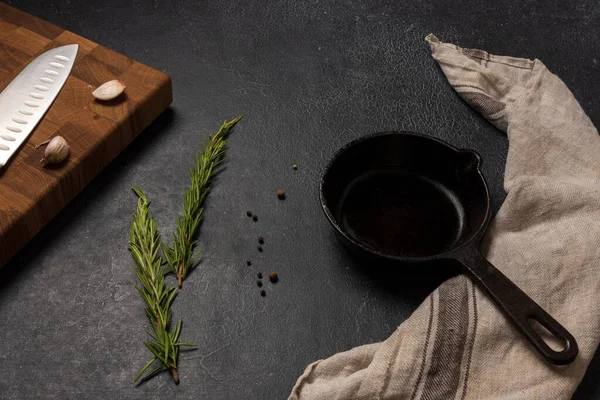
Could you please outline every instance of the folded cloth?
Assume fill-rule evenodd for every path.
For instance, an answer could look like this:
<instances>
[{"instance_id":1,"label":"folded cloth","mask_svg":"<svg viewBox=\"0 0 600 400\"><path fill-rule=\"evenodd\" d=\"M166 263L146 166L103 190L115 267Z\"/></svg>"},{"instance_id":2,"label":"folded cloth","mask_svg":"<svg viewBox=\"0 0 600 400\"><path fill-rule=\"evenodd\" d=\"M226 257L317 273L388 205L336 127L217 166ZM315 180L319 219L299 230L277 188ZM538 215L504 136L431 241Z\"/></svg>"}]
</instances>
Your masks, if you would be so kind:
<instances>
[{"instance_id":1,"label":"folded cloth","mask_svg":"<svg viewBox=\"0 0 600 400\"><path fill-rule=\"evenodd\" d=\"M426 39L436 60L450 83L463 99L499 129L508 133L509 147L505 176L506 199L486 234L482 248L488 259L573 334L578 341L580 352L576 360L568 366L558 367L546 363L482 291L465 276L458 276L443 283L385 342L362 346L309 365L292 390L289 400L322 399L391 399L430 400L473 399L522 400L535 399L550 400L570 398L582 378L599 342L600 333L600 138L597 131L565 84L539 61L492 55L482 50L466 49L442 42L430 34Z\"/></svg>"}]
</instances>

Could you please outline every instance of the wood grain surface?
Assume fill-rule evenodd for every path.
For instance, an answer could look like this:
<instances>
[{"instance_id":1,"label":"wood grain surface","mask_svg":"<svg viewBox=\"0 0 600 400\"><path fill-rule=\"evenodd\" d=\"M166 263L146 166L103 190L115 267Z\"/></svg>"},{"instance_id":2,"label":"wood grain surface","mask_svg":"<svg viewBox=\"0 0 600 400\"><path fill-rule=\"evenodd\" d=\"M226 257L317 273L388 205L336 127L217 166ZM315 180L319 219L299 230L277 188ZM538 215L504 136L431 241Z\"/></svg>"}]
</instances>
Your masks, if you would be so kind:
<instances>
[{"instance_id":1,"label":"wood grain surface","mask_svg":"<svg viewBox=\"0 0 600 400\"><path fill-rule=\"evenodd\" d=\"M38 55L52 48L69 44L79 44L79 50L73 69L64 87L45 116L16 156L0 172L0 268L16 253L170 104L172 100L171 80L169 76L68 31L0 2L0 90L4 89L21 70ZM71 148L70 156L64 163L44 167L40 162L44 148L34 149L35 145L57 135L64 136ZM92 92L97 86L111 79L120 79L127 87L125 95L108 102L101 102L94 99Z\"/></svg>"}]
</instances>

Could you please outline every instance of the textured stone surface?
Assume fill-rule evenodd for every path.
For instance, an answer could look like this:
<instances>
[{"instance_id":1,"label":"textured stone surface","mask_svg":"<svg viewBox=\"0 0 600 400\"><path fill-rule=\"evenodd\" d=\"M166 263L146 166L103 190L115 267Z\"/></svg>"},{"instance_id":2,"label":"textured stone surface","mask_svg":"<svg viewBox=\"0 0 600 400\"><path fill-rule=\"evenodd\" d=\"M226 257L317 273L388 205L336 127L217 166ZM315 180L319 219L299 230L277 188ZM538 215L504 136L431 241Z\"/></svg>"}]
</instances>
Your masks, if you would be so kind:
<instances>
[{"instance_id":1,"label":"textured stone surface","mask_svg":"<svg viewBox=\"0 0 600 400\"><path fill-rule=\"evenodd\" d=\"M600 24L600 13L595 2L523 2L510 0L487 6L477 1L290 1L130 1L37 2L25 0L8 3L172 75L174 104L0 272L0 394L7 399L54 398L135 398L284 399L307 363L355 346L385 339L437 284L407 270L375 274L360 266L338 246L318 203L318 181L322 168L339 146L366 133L392 129L413 130L442 138L457 146L477 149L482 155L496 210L503 198L502 178L507 146L506 137L482 119L453 93L422 40L431 31L443 40L496 53L540 59L566 82L597 126L600 121L598 76L600 39L594 29ZM200 238L203 261L187 280L174 306L175 317L184 316L183 339L199 344L197 350L183 354L180 361L181 385L176 387L166 373L136 387L132 380L149 356L142 344L146 322L126 245L135 199L129 188L138 184L147 191L164 237L168 239L181 208L182 190L188 179L188 169L204 136L240 113L245 115L232 137L226 168L212 187ZM600 399L598 356L574 399ZM266 298L260 296L255 274L277 270L280 280L275 286L265 280ZM256 250L258 235L265 236L264 253ZM286 191L287 199L280 202L274 194L279 187ZM244 213L253 211L260 217L255 224Z\"/></svg>"}]
</instances>

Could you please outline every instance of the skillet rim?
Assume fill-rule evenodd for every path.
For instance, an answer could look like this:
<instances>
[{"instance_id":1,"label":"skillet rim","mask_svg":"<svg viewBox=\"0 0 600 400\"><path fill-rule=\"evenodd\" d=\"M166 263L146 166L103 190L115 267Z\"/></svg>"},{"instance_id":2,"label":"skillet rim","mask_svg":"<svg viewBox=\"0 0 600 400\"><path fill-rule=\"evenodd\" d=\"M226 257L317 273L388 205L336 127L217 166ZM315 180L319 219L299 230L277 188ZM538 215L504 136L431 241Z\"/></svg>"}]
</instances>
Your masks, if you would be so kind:
<instances>
[{"instance_id":1,"label":"skillet rim","mask_svg":"<svg viewBox=\"0 0 600 400\"><path fill-rule=\"evenodd\" d=\"M481 170L481 166L483 161L481 155L476 151L472 149L460 149L440 139L427 135L410 131L398 131L393 130L371 133L351 141L337 150L327 164L320 177L319 192L321 206L327 218L338 234L342 235L349 243L374 256L389 260L401 262L419 263L433 261L443 259L457 259L456 254L466 247L471 246L477 247L482 237L486 230L491 218L491 201L489 189L487 182ZM340 157L352 148L364 142L385 136L411 136L428 141L435 142L457 153L470 153L476 157L476 169L480 180L483 185L485 192L486 206L485 215L476 231L461 244L445 252L437 254L425 256L398 256L378 251L362 243L346 233L340 226L331 212L325 198L325 184L332 167Z\"/></svg>"}]
</instances>

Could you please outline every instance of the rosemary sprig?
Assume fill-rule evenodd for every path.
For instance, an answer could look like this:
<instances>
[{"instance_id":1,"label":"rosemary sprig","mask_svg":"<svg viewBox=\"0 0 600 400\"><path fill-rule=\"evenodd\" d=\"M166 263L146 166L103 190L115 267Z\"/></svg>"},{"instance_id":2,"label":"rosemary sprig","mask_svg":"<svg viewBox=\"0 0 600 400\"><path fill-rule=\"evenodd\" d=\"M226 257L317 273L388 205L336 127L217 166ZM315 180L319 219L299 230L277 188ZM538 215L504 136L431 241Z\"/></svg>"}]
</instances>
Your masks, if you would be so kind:
<instances>
[{"instance_id":1,"label":"rosemary sprig","mask_svg":"<svg viewBox=\"0 0 600 400\"><path fill-rule=\"evenodd\" d=\"M155 220L149 213L150 202L141 188L132 188L138 197L137 209L131 224L129 249L136 264L134 269L142 286L134 286L140 294L147 306L145 311L152 325L152 332L146 331L153 340L143 342L153 355L152 359L145 365L135 379L136 382L156 360L160 361L160 365L145 376L148 377L153 375L163 368L167 368L171 373L175 382L179 384L177 362L180 346L194 346L193 344L179 343L182 324L181 320L174 326L169 329L173 301L177 293L177 288L173 286L165 286L165 272L162 267L163 261L159 254L160 246L160 238Z\"/></svg>"},{"instance_id":2,"label":"rosemary sprig","mask_svg":"<svg viewBox=\"0 0 600 400\"><path fill-rule=\"evenodd\" d=\"M210 181L218 171L216 167L223 161L227 146L227 137L230 131L242 117L242 115L229 122L225 121L217 133L210 135L201 152L197 154L195 166L190 169L190 175L191 183L189 188L184 191L183 217L177 217L177 228L173 234L174 242L172 246L163 245L163 250L166 261L173 273L177 276L179 289L182 287L182 282L193 267L201 252L193 253L197 240L194 240L198 232L202 218L203 204L210 190Z\"/></svg>"}]
</instances>

